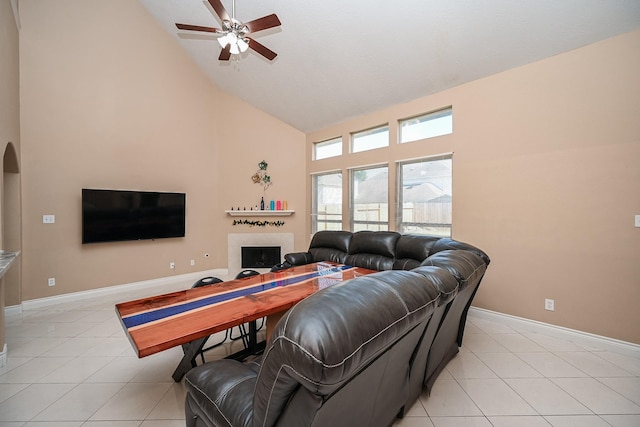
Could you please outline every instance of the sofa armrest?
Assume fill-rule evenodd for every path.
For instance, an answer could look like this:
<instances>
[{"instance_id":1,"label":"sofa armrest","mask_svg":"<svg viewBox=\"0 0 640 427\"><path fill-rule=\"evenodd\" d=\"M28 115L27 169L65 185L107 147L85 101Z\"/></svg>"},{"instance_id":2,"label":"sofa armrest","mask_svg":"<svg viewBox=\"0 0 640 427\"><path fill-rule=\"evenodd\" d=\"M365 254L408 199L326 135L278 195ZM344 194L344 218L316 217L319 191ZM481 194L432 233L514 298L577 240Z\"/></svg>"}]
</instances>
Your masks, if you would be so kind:
<instances>
[{"instance_id":1,"label":"sofa armrest","mask_svg":"<svg viewBox=\"0 0 640 427\"><path fill-rule=\"evenodd\" d=\"M298 252L296 253L289 253L284 256L285 261L293 266L309 264L313 262L313 256L308 252Z\"/></svg>"},{"instance_id":2,"label":"sofa armrest","mask_svg":"<svg viewBox=\"0 0 640 427\"><path fill-rule=\"evenodd\" d=\"M289 262L285 261L285 262L277 264L271 267L270 272L276 272L287 269L292 267L292 266Z\"/></svg>"},{"instance_id":3,"label":"sofa armrest","mask_svg":"<svg viewBox=\"0 0 640 427\"><path fill-rule=\"evenodd\" d=\"M185 377L185 387L187 391L187 407L193 417L201 418L205 425L225 426L230 424L234 426L242 426L251 425L253 414L253 403L254 391L259 365L254 363L244 364L238 361L227 359L223 359L201 365L189 371Z\"/></svg>"}]
</instances>

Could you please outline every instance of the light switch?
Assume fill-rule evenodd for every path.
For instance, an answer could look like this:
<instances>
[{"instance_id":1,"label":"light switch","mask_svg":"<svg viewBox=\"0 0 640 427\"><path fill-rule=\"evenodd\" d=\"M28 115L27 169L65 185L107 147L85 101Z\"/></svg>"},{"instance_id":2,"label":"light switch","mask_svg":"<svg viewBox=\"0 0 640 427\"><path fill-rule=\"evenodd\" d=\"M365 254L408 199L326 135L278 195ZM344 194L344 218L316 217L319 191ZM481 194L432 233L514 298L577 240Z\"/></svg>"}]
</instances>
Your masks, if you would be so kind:
<instances>
[{"instance_id":1,"label":"light switch","mask_svg":"<svg viewBox=\"0 0 640 427\"><path fill-rule=\"evenodd\" d=\"M51 224L55 223L55 215L43 215L43 223L46 224Z\"/></svg>"},{"instance_id":2,"label":"light switch","mask_svg":"<svg viewBox=\"0 0 640 427\"><path fill-rule=\"evenodd\" d=\"M635 215L635 227L640 227L640 215Z\"/></svg>"}]
</instances>

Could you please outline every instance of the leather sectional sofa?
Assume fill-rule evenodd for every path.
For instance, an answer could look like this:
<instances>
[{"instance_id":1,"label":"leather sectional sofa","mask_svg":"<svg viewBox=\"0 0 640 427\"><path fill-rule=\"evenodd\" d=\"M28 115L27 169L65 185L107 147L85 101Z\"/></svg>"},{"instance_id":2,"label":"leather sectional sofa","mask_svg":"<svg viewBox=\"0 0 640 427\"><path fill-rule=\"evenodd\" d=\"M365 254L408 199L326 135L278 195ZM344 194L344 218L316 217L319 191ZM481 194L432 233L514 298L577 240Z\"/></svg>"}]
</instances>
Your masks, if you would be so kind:
<instances>
[{"instance_id":1,"label":"leather sectional sofa","mask_svg":"<svg viewBox=\"0 0 640 427\"><path fill-rule=\"evenodd\" d=\"M332 286L305 299L286 313L277 325L261 358L248 363L225 359L204 364L186 374L186 425L190 427L211 426L388 426L405 413L425 389L429 392L436 378L461 345L467 312L490 260L484 252L476 247L453 239L384 232L321 231L315 234L308 251L285 255L284 267L322 261L329 261L381 271Z\"/></svg>"}]
</instances>

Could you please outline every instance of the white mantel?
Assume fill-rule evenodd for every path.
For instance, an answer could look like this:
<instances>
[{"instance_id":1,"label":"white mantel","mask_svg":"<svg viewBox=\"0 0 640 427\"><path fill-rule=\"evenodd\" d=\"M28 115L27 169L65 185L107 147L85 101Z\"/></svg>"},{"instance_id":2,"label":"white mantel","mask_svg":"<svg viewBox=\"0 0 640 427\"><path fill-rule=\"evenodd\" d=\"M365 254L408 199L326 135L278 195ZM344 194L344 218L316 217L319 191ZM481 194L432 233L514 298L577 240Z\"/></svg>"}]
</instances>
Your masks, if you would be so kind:
<instances>
[{"instance_id":1,"label":"white mantel","mask_svg":"<svg viewBox=\"0 0 640 427\"><path fill-rule=\"evenodd\" d=\"M256 232L254 233L228 233L228 267L229 275L232 277L242 270L241 263L241 248L249 246L281 246L281 256L294 251L294 233L266 233ZM268 271L268 269L256 269L257 271L264 272Z\"/></svg>"},{"instance_id":2,"label":"white mantel","mask_svg":"<svg viewBox=\"0 0 640 427\"><path fill-rule=\"evenodd\" d=\"M239 216L256 217L279 216L291 216L296 211L292 210L226 210L225 212L230 216Z\"/></svg>"}]
</instances>

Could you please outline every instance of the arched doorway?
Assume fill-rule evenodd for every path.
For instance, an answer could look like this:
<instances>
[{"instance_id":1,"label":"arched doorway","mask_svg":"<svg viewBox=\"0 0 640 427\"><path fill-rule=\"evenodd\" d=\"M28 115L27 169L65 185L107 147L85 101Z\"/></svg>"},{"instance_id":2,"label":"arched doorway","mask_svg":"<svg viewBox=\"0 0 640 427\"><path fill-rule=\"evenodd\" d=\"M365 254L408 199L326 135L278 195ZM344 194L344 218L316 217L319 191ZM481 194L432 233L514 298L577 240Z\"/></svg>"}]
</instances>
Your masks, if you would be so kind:
<instances>
[{"instance_id":1,"label":"arched doorway","mask_svg":"<svg viewBox=\"0 0 640 427\"><path fill-rule=\"evenodd\" d=\"M2 195L0 217L1 226L0 231L0 249L11 251L21 251L21 215L20 170L18 158L15 147L12 143L8 143L4 151L3 160ZM4 305L8 307L21 304L21 257L18 257L12 267L8 270L3 278L4 286Z\"/></svg>"}]
</instances>

